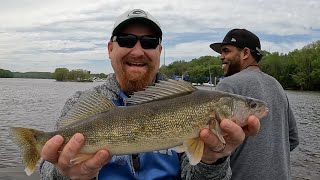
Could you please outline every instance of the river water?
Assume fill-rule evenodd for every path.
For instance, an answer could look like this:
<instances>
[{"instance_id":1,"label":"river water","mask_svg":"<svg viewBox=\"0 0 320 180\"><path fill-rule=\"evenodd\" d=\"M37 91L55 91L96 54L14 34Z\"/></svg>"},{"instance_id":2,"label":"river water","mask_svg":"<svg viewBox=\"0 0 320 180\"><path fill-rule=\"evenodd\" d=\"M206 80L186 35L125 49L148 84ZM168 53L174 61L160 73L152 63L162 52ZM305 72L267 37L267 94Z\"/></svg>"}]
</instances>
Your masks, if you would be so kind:
<instances>
[{"instance_id":1,"label":"river water","mask_svg":"<svg viewBox=\"0 0 320 180\"><path fill-rule=\"evenodd\" d=\"M18 167L22 166L19 149L9 138L8 131L8 127L13 126L18 126L34 128L45 131L52 131L56 120L59 116L61 110L67 98L79 90L86 90L103 82L84 83L70 82L57 82L54 80L28 79L0 79L0 154L0 168ZM320 92L310 92L286 91L297 120L300 138L300 144L292 153L292 179L310 179L311 177L320 176Z\"/></svg>"}]
</instances>

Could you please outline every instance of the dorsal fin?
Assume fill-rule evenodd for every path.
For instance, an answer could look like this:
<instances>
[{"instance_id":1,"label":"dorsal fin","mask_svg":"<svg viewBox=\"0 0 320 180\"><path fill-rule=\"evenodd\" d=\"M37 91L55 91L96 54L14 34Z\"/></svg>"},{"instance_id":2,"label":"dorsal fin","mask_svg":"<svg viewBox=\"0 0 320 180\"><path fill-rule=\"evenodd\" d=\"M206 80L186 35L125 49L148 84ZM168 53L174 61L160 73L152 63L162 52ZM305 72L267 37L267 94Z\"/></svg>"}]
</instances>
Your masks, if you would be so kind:
<instances>
[{"instance_id":1,"label":"dorsal fin","mask_svg":"<svg viewBox=\"0 0 320 180\"><path fill-rule=\"evenodd\" d=\"M61 118L60 123L60 128L61 128L74 123L82 120L83 119L99 113L107 111L111 108L115 107L114 103L110 100L108 99L104 96L93 91L92 92L88 92L84 93L81 95L79 100L74 107L69 110L65 116Z\"/></svg>"},{"instance_id":2,"label":"dorsal fin","mask_svg":"<svg viewBox=\"0 0 320 180\"><path fill-rule=\"evenodd\" d=\"M159 82L154 84L154 86L148 86L145 90L136 92L129 98L126 101L127 105L131 105L144 103L154 101L162 100L171 98L181 96L192 93L193 92L198 89L189 83L185 81L182 80L178 81L169 79L170 80L160 81Z\"/></svg>"}]
</instances>

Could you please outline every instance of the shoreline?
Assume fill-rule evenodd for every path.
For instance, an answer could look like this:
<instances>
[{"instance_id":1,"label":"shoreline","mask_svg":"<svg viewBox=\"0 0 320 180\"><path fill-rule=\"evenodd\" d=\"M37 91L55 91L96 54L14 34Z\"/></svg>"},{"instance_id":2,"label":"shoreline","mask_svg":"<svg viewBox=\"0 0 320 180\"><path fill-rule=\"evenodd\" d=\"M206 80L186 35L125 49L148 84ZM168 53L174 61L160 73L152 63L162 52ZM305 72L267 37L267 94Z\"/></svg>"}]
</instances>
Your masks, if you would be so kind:
<instances>
[{"instance_id":1,"label":"shoreline","mask_svg":"<svg viewBox=\"0 0 320 180\"><path fill-rule=\"evenodd\" d=\"M36 170L32 175L28 176L26 174L23 167L14 167L12 168L0 168L0 179L7 180L35 180L39 179L40 180L40 177L38 169L36 169Z\"/></svg>"}]
</instances>

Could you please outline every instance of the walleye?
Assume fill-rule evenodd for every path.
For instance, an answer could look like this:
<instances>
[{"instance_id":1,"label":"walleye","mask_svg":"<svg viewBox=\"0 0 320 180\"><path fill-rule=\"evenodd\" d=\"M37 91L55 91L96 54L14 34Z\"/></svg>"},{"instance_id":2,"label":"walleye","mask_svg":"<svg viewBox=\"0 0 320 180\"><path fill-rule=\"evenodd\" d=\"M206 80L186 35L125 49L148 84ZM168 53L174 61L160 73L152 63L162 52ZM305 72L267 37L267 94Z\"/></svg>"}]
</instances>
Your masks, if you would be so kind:
<instances>
[{"instance_id":1,"label":"walleye","mask_svg":"<svg viewBox=\"0 0 320 180\"><path fill-rule=\"evenodd\" d=\"M79 163L87 159L89 154L93 154L100 149L107 149L113 155L133 154L143 152L147 152L172 148L178 152L185 152L189 158L190 164L194 165L200 162L203 153L204 143L200 140L199 135L200 130L204 128L209 128L212 132L218 136L221 142L225 143L219 124L222 119L227 118L231 119L241 126L245 126L247 118L251 115L255 115L260 119L266 115L268 111L266 103L260 100L218 91L211 91L199 90L187 82L181 81L167 80L169 81L162 81L141 91L134 93L127 101L128 106L116 107L112 102L102 95L95 92L88 92L83 94L77 103L61 120L60 129L53 132L45 132L27 128L17 127L11 127L9 131L13 141L20 147L23 161L26 168L25 171L29 176L34 172L36 165L40 158L40 153L46 141L58 134L64 137L66 144L75 133L82 133L86 139L78 157L72 163Z\"/></svg>"}]
</instances>

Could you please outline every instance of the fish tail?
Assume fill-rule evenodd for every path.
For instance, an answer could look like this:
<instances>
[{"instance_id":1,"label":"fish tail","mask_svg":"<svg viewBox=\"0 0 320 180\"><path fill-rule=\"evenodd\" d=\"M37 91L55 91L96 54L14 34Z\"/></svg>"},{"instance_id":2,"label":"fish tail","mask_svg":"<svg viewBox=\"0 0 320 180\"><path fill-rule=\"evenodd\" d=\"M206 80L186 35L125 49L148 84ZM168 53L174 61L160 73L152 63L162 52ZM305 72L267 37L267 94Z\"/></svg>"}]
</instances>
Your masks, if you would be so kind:
<instances>
[{"instance_id":1,"label":"fish tail","mask_svg":"<svg viewBox=\"0 0 320 180\"><path fill-rule=\"evenodd\" d=\"M44 133L45 132L35 130L33 129L17 127L12 127L8 130L11 136L12 141L16 143L20 148L21 150L21 154L25 167L25 171L28 176L29 176L35 171L37 163L40 159L40 151L44 145L45 144L41 143L41 137L39 140L39 135Z\"/></svg>"}]
</instances>

